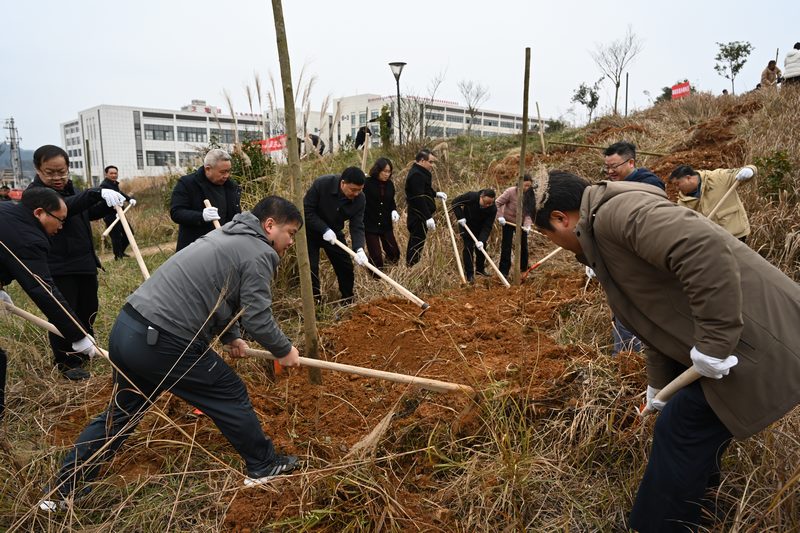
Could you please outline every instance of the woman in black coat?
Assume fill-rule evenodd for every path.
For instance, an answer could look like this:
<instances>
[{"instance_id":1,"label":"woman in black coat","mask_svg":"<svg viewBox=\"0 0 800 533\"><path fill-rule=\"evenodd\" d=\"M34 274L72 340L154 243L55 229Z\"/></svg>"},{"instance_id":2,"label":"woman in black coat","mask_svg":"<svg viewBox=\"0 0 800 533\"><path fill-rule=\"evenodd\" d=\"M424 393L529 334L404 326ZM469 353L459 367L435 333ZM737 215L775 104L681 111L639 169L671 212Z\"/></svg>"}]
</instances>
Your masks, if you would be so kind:
<instances>
[{"instance_id":1,"label":"woman in black coat","mask_svg":"<svg viewBox=\"0 0 800 533\"><path fill-rule=\"evenodd\" d=\"M366 200L364 219L365 237L368 255L371 263L381 269L384 264L383 253L386 253L386 264L396 264L400 258L400 251L393 232L393 223L399 221L399 216L395 200L395 188L392 180L393 166L390 160L386 158L379 158L371 168L363 190Z\"/></svg>"}]
</instances>

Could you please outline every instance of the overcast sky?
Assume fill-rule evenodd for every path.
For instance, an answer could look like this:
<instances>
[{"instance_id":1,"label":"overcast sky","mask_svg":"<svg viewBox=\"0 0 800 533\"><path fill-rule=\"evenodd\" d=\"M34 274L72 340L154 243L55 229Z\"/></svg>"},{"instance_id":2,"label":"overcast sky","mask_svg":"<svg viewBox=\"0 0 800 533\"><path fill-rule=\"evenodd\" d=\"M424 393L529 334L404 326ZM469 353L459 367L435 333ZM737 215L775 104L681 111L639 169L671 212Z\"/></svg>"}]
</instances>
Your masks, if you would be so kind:
<instances>
[{"instance_id":1,"label":"overcast sky","mask_svg":"<svg viewBox=\"0 0 800 533\"><path fill-rule=\"evenodd\" d=\"M401 92L426 96L431 79L444 74L437 97L463 103L456 84L463 79L487 85L490 95L483 108L521 113L525 46L532 48L531 113L538 100L543 116L584 122L583 109L569 102L580 82L594 83L601 75L589 54L599 44L623 38L629 25L642 41L643 50L630 66L629 108L644 108L663 88L687 77L698 89L719 93L731 83L714 72L717 42L748 40L756 48L736 81L737 92L754 88L760 73L779 48L779 67L791 45L800 40L800 1L767 2L674 0L668 2L550 1L421 1L283 0L294 79L303 67L318 79L312 93L313 108L317 110L326 95L337 97L360 93L395 94L395 81L386 63L393 61L408 62L401 78ZM100 104L124 105L176 109L196 98L225 109L223 89L231 93L236 111L249 111L244 86L253 84L254 71L266 80L271 72L279 83L279 70L271 3L266 0L136 0L74 0L28 0L2 3L0 78L0 119L15 117L24 148L33 149L45 143L60 144L59 123L75 118L78 111ZM614 102L610 85L603 85L599 110L608 110Z\"/></svg>"}]
</instances>

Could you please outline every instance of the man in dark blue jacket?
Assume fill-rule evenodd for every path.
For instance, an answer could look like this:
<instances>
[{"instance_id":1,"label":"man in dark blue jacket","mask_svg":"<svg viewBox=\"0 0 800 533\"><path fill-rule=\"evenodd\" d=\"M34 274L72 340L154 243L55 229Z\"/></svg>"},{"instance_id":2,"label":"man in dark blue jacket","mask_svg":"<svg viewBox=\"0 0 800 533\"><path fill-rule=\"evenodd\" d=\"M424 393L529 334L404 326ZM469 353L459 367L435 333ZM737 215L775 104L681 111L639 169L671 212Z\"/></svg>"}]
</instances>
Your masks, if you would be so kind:
<instances>
[{"instance_id":1,"label":"man in dark blue jacket","mask_svg":"<svg viewBox=\"0 0 800 533\"><path fill-rule=\"evenodd\" d=\"M116 223L109 234L112 243L112 247L115 260L119 260L125 257L128 257L125 251L129 244L128 238L121 223ZM118 181L118 168L112 164L104 168L104 180L100 183L100 188L110 189L122 194L131 206L135 206L136 200L121 192ZM107 227L115 223L117 217L116 213L104 216L103 219Z\"/></svg>"},{"instance_id":2,"label":"man in dark blue jacket","mask_svg":"<svg viewBox=\"0 0 800 533\"><path fill-rule=\"evenodd\" d=\"M348 167L339 175L323 175L315 180L305 195L303 200L306 231L314 297L319 301L321 297L319 275L319 257L320 249L324 250L332 265L337 278L343 302L348 304L353 300L354 276L353 265L349 255L334 244L337 240L346 243L343 231L345 221L348 221L353 250L357 253L356 262L360 265L366 264L368 260L363 248L365 244L365 235L363 219L366 201L362 191L365 183L365 176L362 170L357 167Z\"/></svg>"},{"instance_id":3,"label":"man in dark blue jacket","mask_svg":"<svg viewBox=\"0 0 800 533\"><path fill-rule=\"evenodd\" d=\"M479 191L467 192L455 198L452 203L454 213L458 221L463 241L463 259L466 278L470 282L474 281L473 262L473 256L475 256L475 271L480 275L485 276L489 275L485 271L485 258L482 252L475 252L484 248L492 230L497 211L495 203L496 194L493 189L484 189ZM467 232L465 227L469 228L477 239L477 244Z\"/></svg>"},{"instance_id":4,"label":"man in dark blue jacket","mask_svg":"<svg viewBox=\"0 0 800 533\"><path fill-rule=\"evenodd\" d=\"M48 261L51 274L56 285L89 334L93 333L92 328L99 305L97 293L98 287L97 269L101 266L95 251L92 237L91 222L114 212L113 207L124 204L124 196L110 189L91 188L84 191L75 188L69 177L69 156L62 148L52 145L46 145L35 150L33 158L37 175L28 188L50 188L61 195L68 208L68 214L61 231L52 237ZM89 372L84 368L89 356L74 353L70 343L50 332L49 338L57 367L65 378L72 380L82 380L90 377Z\"/></svg>"},{"instance_id":5,"label":"man in dark blue jacket","mask_svg":"<svg viewBox=\"0 0 800 533\"><path fill-rule=\"evenodd\" d=\"M171 200L170 217L179 227L176 251L180 251L202 236L214 229L213 222L217 221L222 225L232 220L235 215L241 213L240 200L241 191L236 181L231 179L231 156L222 149L211 149L204 158L204 166L192 173L181 177L174 187ZM209 200L212 207L205 207L204 200Z\"/></svg>"},{"instance_id":6,"label":"man in dark blue jacket","mask_svg":"<svg viewBox=\"0 0 800 533\"><path fill-rule=\"evenodd\" d=\"M410 267L418 262L425 243L427 230L435 230L436 225L433 216L436 210L436 198L448 199L444 192L435 192L432 186L432 170L437 159L430 150L424 149L417 154L414 164L406 177L405 189L407 204L407 227L409 231L409 238L406 255L406 264Z\"/></svg>"},{"instance_id":7,"label":"man in dark blue jacket","mask_svg":"<svg viewBox=\"0 0 800 533\"><path fill-rule=\"evenodd\" d=\"M24 192L20 203L5 202L0 205L0 252L0 289L15 280L37 306L64 336L64 340L73 350L89 357L94 351L94 342L80 330L60 306L71 312L71 308L53 281L48 264L48 254L50 250L49 236L55 235L62 227L67 218L68 211L65 202L57 192L48 188L42 187L29 189ZM4 393L6 374L6 353L0 348L0 417L4 409ZM0 290L0 315L5 311L5 303L13 304L5 290Z\"/></svg>"}]
</instances>

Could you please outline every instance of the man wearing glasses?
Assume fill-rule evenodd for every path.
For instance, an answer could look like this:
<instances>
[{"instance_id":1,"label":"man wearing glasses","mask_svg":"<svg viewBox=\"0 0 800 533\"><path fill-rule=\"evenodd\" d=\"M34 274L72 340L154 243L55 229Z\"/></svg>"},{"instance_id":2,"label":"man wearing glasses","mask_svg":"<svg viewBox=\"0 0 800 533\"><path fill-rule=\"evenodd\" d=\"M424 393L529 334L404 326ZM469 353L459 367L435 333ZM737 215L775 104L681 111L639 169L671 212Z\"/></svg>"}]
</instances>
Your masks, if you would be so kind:
<instances>
[{"instance_id":1,"label":"man wearing glasses","mask_svg":"<svg viewBox=\"0 0 800 533\"><path fill-rule=\"evenodd\" d=\"M406 178L405 187L408 208L407 225L409 232L409 238L406 255L407 266L411 267L418 262L425 243L427 230L435 230L436 226L433 215L436 210L436 197L447 201L447 195L443 192L435 192L432 186L432 170L437 159L429 149L422 149L416 156L415 161Z\"/></svg>"},{"instance_id":2,"label":"man wearing glasses","mask_svg":"<svg viewBox=\"0 0 800 533\"><path fill-rule=\"evenodd\" d=\"M608 180L615 181L624 181L644 183L658 187L662 190L665 190L665 184L661 179L647 168L636 168L636 148L634 144L626 142L619 142L611 145L603 152L605 165L603 170Z\"/></svg>"}]
</instances>

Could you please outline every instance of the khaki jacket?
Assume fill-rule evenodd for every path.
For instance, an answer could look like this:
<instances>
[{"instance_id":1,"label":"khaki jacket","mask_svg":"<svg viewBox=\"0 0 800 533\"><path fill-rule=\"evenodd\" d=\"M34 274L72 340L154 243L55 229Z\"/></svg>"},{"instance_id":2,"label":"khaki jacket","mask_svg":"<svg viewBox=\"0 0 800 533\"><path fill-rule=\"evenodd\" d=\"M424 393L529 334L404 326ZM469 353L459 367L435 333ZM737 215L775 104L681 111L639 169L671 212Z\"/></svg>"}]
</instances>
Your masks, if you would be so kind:
<instances>
[{"instance_id":1,"label":"khaki jacket","mask_svg":"<svg viewBox=\"0 0 800 533\"><path fill-rule=\"evenodd\" d=\"M782 76L782 72L777 66L774 71L770 70L767 66L762 72L761 77L761 83L762 87L772 87L777 85L777 79Z\"/></svg>"},{"instance_id":2,"label":"khaki jacket","mask_svg":"<svg viewBox=\"0 0 800 533\"><path fill-rule=\"evenodd\" d=\"M649 385L660 389L691 364L689 353L692 345L705 354L722 358L730 354L737 355L739 363L721 380L701 378L701 384L708 403L726 427L736 438L745 438L759 431L782 416L800 402L800 286L740 241L696 212L671 204L663 192L650 186L617 182L602 182L584 190L576 232L583 252L577 259L593 268L606 293L611 310L649 347L646 354Z\"/></svg>"},{"instance_id":3,"label":"khaki jacket","mask_svg":"<svg viewBox=\"0 0 800 533\"><path fill-rule=\"evenodd\" d=\"M701 193L699 198L679 193L678 204L697 211L706 216L710 213L736 181L735 177L741 169L719 169L711 171L702 170L698 171L701 181L700 187ZM746 237L750 232L749 221L744 206L735 190L717 211L712 220L724 228L736 238ZM746 166L753 170L755 176L758 170L754 165Z\"/></svg>"}]
</instances>

